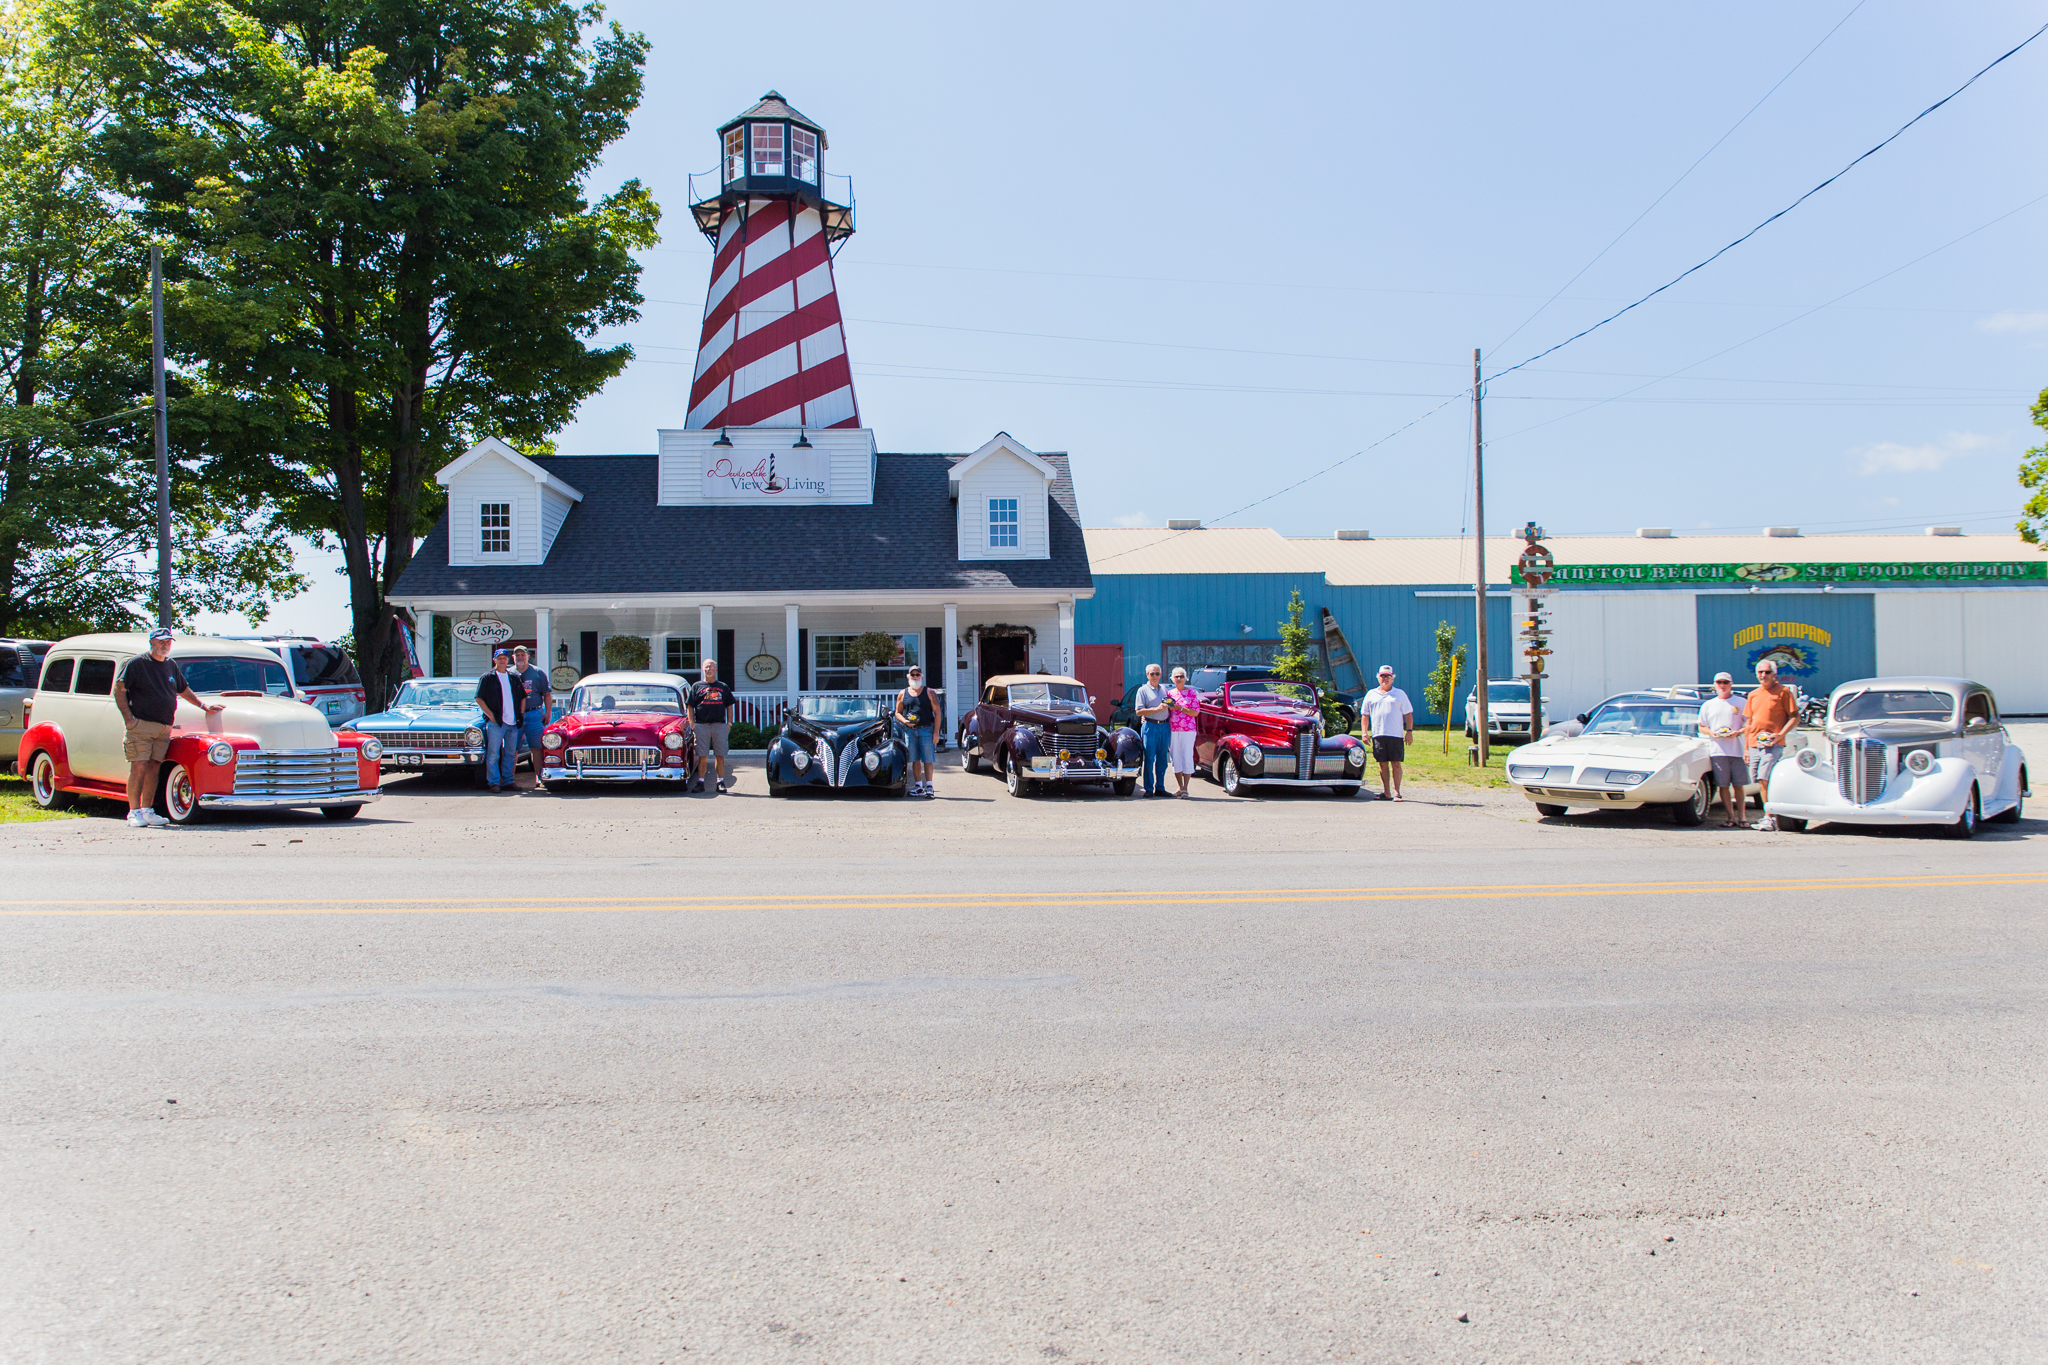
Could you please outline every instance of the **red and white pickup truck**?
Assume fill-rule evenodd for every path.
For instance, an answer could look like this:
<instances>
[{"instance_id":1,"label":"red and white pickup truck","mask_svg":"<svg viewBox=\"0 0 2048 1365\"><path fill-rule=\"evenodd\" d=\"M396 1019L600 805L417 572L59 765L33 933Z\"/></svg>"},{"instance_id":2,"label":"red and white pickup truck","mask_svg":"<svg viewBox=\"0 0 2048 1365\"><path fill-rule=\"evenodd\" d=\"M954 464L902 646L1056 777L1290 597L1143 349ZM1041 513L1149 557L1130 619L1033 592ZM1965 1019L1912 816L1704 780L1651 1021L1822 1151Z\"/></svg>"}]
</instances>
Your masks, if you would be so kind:
<instances>
[{"instance_id":1,"label":"red and white pickup truck","mask_svg":"<svg viewBox=\"0 0 2048 1365\"><path fill-rule=\"evenodd\" d=\"M177 640L170 652L194 693L225 707L211 715L180 701L155 800L156 810L176 825L194 824L209 811L316 807L331 819L348 819L377 798L381 741L369 736L335 734L319 711L291 697L292 684L276 654L258 643L191 636ZM59 808L81 794L124 800L129 765L123 755L125 727L113 696L114 684L129 661L148 650L145 634L77 635L49 649L20 743L19 770L28 774L33 798L44 808Z\"/></svg>"}]
</instances>

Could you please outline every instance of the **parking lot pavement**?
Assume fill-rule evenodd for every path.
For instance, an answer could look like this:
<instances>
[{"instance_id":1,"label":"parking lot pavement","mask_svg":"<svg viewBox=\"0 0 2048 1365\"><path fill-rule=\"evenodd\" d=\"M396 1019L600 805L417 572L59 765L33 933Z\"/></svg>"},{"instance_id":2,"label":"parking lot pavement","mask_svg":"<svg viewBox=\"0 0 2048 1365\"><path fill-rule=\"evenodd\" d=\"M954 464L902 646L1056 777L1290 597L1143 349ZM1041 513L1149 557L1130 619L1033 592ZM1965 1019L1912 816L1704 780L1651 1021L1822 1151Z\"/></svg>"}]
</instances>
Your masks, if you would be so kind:
<instances>
[{"instance_id":1,"label":"parking lot pavement","mask_svg":"<svg viewBox=\"0 0 2048 1365\"><path fill-rule=\"evenodd\" d=\"M733 795L495 796L405 777L357 821L246 818L149 835L107 818L0 827L9 885L0 913L0 1360L806 1360L2029 1361L2048 1337L2048 1256L2039 1227L2048 928L2040 819L1958 842L1899 831L1783 836L1675 828L1660 812L1541 821L1512 794L1417 786L1404 804L1304 796L1013 800L994 779L941 770L939 800L767 799L754 767Z\"/></svg>"}]
</instances>

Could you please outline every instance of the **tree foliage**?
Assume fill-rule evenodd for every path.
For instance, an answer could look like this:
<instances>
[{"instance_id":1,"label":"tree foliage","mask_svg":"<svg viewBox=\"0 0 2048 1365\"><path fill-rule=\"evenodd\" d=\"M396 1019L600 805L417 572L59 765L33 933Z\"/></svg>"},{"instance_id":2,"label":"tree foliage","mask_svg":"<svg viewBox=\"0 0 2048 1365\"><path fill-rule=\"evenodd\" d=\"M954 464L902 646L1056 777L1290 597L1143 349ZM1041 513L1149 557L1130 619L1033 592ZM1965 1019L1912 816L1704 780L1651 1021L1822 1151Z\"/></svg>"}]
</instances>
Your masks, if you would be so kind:
<instances>
[{"instance_id":1,"label":"tree foliage","mask_svg":"<svg viewBox=\"0 0 2048 1365\"><path fill-rule=\"evenodd\" d=\"M156 503L152 422L139 408L150 400L147 245L131 214L116 202L94 148L108 118L105 96L91 74L67 60L60 14L36 0L20 0L0 10L0 634L59 636L87 629L127 627L154 619ZM303 589L282 530L249 500L189 477L190 428L174 422L173 534L174 614L184 620L200 610L237 611L261 621L271 600Z\"/></svg>"},{"instance_id":2,"label":"tree foliage","mask_svg":"<svg viewBox=\"0 0 2048 1365\"><path fill-rule=\"evenodd\" d=\"M2048 535L2048 443L2026 451L2019 469L2019 482L2029 495L2016 529L2026 542L2046 550L2043 537ZM2036 425L2048 430L2048 391L2043 391L2032 410L2032 418Z\"/></svg>"},{"instance_id":3,"label":"tree foliage","mask_svg":"<svg viewBox=\"0 0 2048 1365\"><path fill-rule=\"evenodd\" d=\"M115 94L117 116L99 140L146 225L180 242L185 264L169 316L184 353L204 377L185 409L206 428L209 479L278 507L293 530L339 546L349 578L360 667L380 693L407 671L388 596L442 507L432 472L480 436L491 433L534 452L631 358L627 346L590 347L593 334L637 318L637 249L655 242L658 208L635 180L593 203L582 187L639 102L646 42L614 26L592 33L600 8L536 0L49 0L68 7L76 61L97 71Z\"/></svg>"},{"instance_id":4,"label":"tree foliage","mask_svg":"<svg viewBox=\"0 0 2048 1365\"><path fill-rule=\"evenodd\" d=\"M1276 675L1292 681L1318 685L1320 655L1315 646L1315 631L1303 623L1305 604L1297 587L1291 590L1286 619L1278 623L1280 648L1273 657L1271 666ZM1325 720L1332 733L1345 729L1345 718L1335 696L1334 688L1326 685L1318 688Z\"/></svg>"},{"instance_id":5,"label":"tree foliage","mask_svg":"<svg viewBox=\"0 0 2048 1365\"><path fill-rule=\"evenodd\" d=\"M1445 717L1447 726L1456 700L1454 692L1458 679L1469 679L1466 647L1455 644L1456 630L1448 621L1440 621L1435 631L1435 647L1437 662L1429 675L1425 688L1426 704L1431 712Z\"/></svg>"}]
</instances>

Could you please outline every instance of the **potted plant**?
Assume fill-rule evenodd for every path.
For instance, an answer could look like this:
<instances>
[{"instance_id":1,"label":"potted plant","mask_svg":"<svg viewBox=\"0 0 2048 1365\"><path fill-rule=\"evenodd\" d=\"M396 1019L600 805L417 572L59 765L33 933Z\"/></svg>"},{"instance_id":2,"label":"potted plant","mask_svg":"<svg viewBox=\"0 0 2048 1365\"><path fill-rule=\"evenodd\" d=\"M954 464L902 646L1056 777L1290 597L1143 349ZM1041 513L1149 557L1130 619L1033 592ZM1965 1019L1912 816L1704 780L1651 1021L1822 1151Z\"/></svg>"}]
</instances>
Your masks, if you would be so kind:
<instances>
[{"instance_id":1,"label":"potted plant","mask_svg":"<svg viewBox=\"0 0 2048 1365\"><path fill-rule=\"evenodd\" d=\"M871 691L875 689L875 670L878 666L894 664L901 654L901 645L897 638L879 630L869 630L856 637L851 646L851 656L860 669L860 690Z\"/></svg>"}]
</instances>

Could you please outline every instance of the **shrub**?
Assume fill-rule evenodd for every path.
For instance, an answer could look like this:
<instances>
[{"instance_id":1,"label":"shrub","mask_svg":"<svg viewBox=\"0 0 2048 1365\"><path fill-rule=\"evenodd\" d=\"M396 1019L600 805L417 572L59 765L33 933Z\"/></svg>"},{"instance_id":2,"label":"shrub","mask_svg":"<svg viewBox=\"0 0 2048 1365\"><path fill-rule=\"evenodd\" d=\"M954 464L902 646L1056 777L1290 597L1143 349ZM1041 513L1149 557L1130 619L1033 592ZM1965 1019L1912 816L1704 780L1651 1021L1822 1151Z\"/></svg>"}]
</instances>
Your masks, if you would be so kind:
<instances>
[{"instance_id":1,"label":"shrub","mask_svg":"<svg viewBox=\"0 0 2048 1365\"><path fill-rule=\"evenodd\" d=\"M732 749L765 749L779 731L779 727L759 727L747 722L737 722L732 725L729 736L729 744Z\"/></svg>"},{"instance_id":2,"label":"shrub","mask_svg":"<svg viewBox=\"0 0 2048 1365\"><path fill-rule=\"evenodd\" d=\"M645 637L630 635L614 635L605 640L602 650L603 663L607 670L622 671L639 671L647 669L650 661L650 643Z\"/></svg>"}]
</instances>

